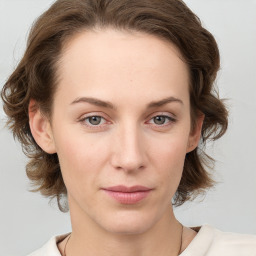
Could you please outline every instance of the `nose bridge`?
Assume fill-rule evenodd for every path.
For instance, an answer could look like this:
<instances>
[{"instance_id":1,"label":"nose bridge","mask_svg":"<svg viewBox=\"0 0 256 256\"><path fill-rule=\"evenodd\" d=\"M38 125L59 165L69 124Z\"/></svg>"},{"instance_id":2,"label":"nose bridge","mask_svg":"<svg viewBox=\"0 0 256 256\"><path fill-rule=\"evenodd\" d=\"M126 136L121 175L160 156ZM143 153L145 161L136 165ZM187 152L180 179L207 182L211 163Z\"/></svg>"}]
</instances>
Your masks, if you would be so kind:
<instances>
[{"instance_id":1,"label":"nose bridge","mask_svg":"<svg viewBox=\"0 0 256 256\"><path fill-rule=\"evenodd\" d=\"M130 122L126 122L125 124L119 126L116 138L115 137L114 154L113 159L113 163L116 168L122 169L127 171L131 171L141 169L145 164L145 151L143 141L143 134L138 124Z\"/></svg>"}]
</instances>

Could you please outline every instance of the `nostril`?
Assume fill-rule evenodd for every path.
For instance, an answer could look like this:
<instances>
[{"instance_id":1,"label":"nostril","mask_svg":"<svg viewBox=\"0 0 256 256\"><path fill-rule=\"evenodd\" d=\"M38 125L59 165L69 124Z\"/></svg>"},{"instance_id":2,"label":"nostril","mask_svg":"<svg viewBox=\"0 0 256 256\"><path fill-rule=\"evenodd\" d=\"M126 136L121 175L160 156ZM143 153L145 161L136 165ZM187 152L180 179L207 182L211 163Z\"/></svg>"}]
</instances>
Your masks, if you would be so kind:
<instances>
[{"instance_id":1,"label":"nostril","mask_svg":"<svg viewBox=\"0 0 256 256\"><path fill-rule=\"evenodd\" d=\"M112 148L111 149L110 164L117 170L128 171L126 172L138 171L144 169L146 161L146 150L144 145L141 140L141 136L137 134L132 134L131 132L123 131L120 136L121 137L115 137L114 143ZM131 131L134 132L134 129Z\"/></svg>"},{"instance_id":2,"label":"nostril","mask_svg":"<svg viewBox=\"0 0 256 256\"><path fill-rule=\"evenodd\" d=\"M136 166L135 165L131 166L127 166L123 165L125 166L116 166L114 167L118 170L127 171L125 172L130 172L142 170L146 167L144 165Z\"/></svg>"}]
</instances>

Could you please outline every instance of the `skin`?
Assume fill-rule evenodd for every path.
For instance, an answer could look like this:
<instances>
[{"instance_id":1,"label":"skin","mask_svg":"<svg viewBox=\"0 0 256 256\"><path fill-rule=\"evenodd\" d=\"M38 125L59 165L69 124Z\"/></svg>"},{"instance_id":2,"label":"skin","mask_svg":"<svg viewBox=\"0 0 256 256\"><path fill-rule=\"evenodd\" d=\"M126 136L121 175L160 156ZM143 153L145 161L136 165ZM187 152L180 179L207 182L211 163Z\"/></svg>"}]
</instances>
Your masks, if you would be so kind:
<instances>
[{"instance_id":1,"label":"skin","mask_svg":"<svg viewBox=\"0 0 256 256\"><path fill-rule=\"evenodd\" d=\"M174 216L171 201L180 182L186 153L195 149L199 141L203 117L198 117L195 129L191 130L188 69L179 52L173 45L154 36L137 32L118 31L110 28L104 30L86 31L74 36L65 47L58 68L59 83L54 99L51 122L38 111L30 112L30 125L33 136L40 147L48 153L57 152L64 181L67 188L72 227L72 234L66 249L67 255L103 255L160 255L177 255L180 248L181 226ZM152 189L148 196L138 203L127 205L118 202L105 193L102 188L117 185L133 186L142 185ZM196 234L190 228L184 228L182 251L187 247ZM59 249L62 254L65 240L59 244ZM31 106L36 102L31 101Z\"/></svg>"}]
</instances>

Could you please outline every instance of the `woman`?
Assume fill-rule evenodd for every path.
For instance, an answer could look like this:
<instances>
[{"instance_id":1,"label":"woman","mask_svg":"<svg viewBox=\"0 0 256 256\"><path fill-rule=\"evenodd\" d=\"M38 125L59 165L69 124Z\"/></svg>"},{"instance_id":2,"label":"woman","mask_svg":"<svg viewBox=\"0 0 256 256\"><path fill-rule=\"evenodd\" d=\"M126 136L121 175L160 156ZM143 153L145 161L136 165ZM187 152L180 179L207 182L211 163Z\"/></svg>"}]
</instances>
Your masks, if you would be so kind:
<instances>
[{"instance_id":1,"label":"woman","mask_svg":"<svg viewBox=\"0 0 256 256\"><path fill-rule=\"evenodd\" d=\"M171 255L256 255L256 238L252 236L224 233L209 226L194 229L185 227L174 217L173 208L193 198L214 184L204 165L210 160L198 146L200 139L203 146L209 139L217 139L225 133L227 126L227 111L223 103L214 92L213 85L219 66L219 51L213 36L202 27L199 20L182 1L176 0L147 1L59 0L37 20L31 31L25 55L5 85L2 94L5 112L9 117L9 123L15 136L19 138L25 151L31 160L27 166L28 177L35 183L36 190L49 197L57 197L61 211L67 210L60 200L67 195L72 227L70 234L52 238L44 247L30 255L38 255Z\"/></svg>"}]
</instances>

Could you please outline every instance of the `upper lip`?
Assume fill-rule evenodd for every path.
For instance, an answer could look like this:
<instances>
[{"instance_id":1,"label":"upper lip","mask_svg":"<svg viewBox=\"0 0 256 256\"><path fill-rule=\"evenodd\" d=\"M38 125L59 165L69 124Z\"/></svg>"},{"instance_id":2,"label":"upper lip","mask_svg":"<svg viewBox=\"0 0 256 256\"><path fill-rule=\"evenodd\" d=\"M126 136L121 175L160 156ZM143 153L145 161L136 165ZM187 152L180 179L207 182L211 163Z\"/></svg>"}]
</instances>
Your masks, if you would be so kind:
<instances>
[{"instance_id":1,"label":"upper lip","mask_svg":"<svg viewBox=\"0 0 256 256\"><path fill-rule=\"evenodd\" d=\"M113 186L105 188L103 189L105 190L117 192L121 192L125 193L126 191L126 193L137 192L148 191L152 189L149 188L144 186L138 185L133 186L129 187L123 185L119 185L117 186Z\"/></svg>"}]
</instances>

